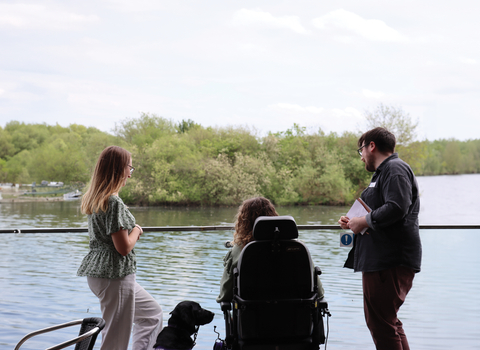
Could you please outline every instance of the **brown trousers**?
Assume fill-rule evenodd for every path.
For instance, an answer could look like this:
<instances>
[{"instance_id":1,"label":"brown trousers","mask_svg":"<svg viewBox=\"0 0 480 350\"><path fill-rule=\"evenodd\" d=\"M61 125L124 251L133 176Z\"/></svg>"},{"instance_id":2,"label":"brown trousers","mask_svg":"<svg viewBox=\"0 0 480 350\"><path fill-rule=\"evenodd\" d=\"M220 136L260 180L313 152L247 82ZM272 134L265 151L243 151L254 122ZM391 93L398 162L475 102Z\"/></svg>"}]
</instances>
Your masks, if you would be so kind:
<instances>
[{"instance_id":1,"label":"brown trousers","mask_svg":"<svg viewBox=\"0 0 480 350\"><path fill-rule=\"evenodd\" d=\"M393 268L385 270L373 272L363 272L362 276L364 300L364 310L366 322L371 334L377 350L410 350L409 345L404 331L402 326L402 322L398 319L397 314L400 307L404 302L406 297L412 286L413 280L416 272L408 267L398 266Z\"/></svg>"}]
</instances>

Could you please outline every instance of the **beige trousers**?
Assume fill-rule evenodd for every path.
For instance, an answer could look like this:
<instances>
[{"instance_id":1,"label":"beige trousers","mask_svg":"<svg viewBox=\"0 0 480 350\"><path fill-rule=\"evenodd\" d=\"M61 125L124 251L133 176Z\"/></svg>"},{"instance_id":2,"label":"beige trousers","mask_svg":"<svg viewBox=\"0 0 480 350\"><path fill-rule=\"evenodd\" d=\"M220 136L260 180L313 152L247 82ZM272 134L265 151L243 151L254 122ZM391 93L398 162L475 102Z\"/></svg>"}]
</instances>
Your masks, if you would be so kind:
<instances>
[{"instance_id":1,"label":"beige trousers","mask_svg":"<svg viewBox=\"0 0 480 350\"><path fill-rule=\"evenodd\" d=\"M114 279L87 277L88 284L93 293L99 298L102 314L102 316L106 323L105 327L102 332L102 337L101 350L127 350L133 323L132 350L141 350L152 349L158 334L162 328L163 322L163 312L160 306L152 296L142 287L136 282L135 275L131 274L122 278Z\"/></svg>"}]
</instances>

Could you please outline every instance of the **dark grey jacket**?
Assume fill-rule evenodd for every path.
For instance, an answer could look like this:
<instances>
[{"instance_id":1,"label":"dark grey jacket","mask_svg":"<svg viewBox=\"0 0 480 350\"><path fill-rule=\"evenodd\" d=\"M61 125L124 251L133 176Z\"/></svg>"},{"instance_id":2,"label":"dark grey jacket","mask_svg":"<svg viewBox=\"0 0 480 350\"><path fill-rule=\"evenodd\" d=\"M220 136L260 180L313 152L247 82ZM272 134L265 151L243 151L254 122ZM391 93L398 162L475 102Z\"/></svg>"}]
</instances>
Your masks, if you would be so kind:
<instances>
[{"instance_id":1,"label":"dark grey jacket","mask_svg":"<svg viewBox=\"0 0 480 350\"><path fill-rule=\"evenodd\" d=\"M373 211L365 216L369 227L364 235L356 234L354 240L354 245L345 263L345 267L352 268L356 271L370 272L382 270L397 266L404 266L409 267L418 272L420 271L422 250L419 232L418 216L420 206L418 190L418 185L413 172L408 164L398 158L398 154L394 153L382 162L373 175L369 187L363 191L361 198Z\"/></svg>"}]
</instances>

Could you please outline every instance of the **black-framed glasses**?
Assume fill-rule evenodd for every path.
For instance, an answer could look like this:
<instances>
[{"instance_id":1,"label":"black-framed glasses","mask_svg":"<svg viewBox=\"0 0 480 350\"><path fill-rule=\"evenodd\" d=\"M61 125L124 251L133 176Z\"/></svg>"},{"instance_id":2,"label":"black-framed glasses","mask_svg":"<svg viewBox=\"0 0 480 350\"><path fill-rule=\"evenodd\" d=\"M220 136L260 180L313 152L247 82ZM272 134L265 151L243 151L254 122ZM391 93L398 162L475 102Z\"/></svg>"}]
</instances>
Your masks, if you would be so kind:
<instances>
[{"instance_id":1,"label":"black-framed glasses","mask_svg":"<svg viewBox=\"0 0 480 350\"><path fill-rule=\"evenodd\" d=\"M362 150L366 145L365 143L364 145L357 149L357 153L358 152L361 157L362 155Z\"/></svg>"},{"instance_id":2,"label":"black-framed glasses","mask_svg":"<svg viewBox=\"0 0 480 350\"><path fill-rule=\"evenodd\" d=\"M130 169L130 173L131 175L134 171L136 169L132 166L128 165Z\"/></svg>"}]
</instances>

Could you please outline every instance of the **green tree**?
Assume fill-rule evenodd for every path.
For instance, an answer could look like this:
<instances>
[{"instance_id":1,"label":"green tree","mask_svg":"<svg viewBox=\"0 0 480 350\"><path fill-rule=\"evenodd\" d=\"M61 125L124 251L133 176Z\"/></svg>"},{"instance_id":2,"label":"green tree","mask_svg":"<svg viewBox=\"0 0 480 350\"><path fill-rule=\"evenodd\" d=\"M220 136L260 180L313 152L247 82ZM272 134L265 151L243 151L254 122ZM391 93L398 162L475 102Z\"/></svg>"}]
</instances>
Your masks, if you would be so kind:
<instances>
[{"instance_id":1,"label":"green tree","mask_svg":"<svg viewBox=\"0 0 480 350\"><path fill-rule=\"evenodd\" d=\"M340 159L335 152L330 152L324 147L318 147L315 152L315 156L312 162L309 162L300 168L297 175L297 191L300 195L301 202L308 204L345 204L351 202L353 199L351 188L351 184L345 177L344 171Z\"/></svg>"},{"instance_id":2,"label":"green tree","mask_svg":"<svg viewBox=\"0 0 480 350\"><path fill-rule=\"evenodd\" d=\"M424 161L422 165L422 169L418 175L437 175L443 173L442 158L442 151L439 147L438 143L434 142L424 141L424 146L426 150L426 155Z\"/></svg>"},{"instance_id":3,"label":"green tree","mask_svg":"<svg viewBox=\"0 0 480 350\"><path fill-rule=\"evenodd\" d=\"M452 141L448 142L445 148L444 154L445 168L448 174L454 174L458 173L458 170L461 159L461 155L460 148L458 142L451 140Z\"/></svg>"},{"instance_id":4,"label":"green tree","mask_svg":"<svg viewBox=\"0 0 480 350\"><path fill-rule=\"evenodd\" d=\"M311 157L309 150L309 141L306 132L306 128L300 126L296 124L291 128L284 132L280 132L275 134L278 139L278 156L276 159L276 168L280 168L285 167L294 171L306 164Z\"/></svg>"},{"instance_id":5,"label":"green tree","mask_svg":"<svg viewBox=\"0 0 480 350\"><path fill-rule=\"evenodd\" d=\"M22 150L6 162L3 167L4 175L3 177L6 178L6 182L17 183L29 183L31 179L28 172L28 166L31 162L32 157L30 151L26 150Z\"/></svg>"},{"instance_id":6,"label":"green tree","mask_svg":"<svg viewBox=\"0 0 480 350\"><path fill-rule=\"evenodd\" d=\"M75 133L66 133L52 136L43 146L31 151L31 160L27 167L31 176L31 180L39 182L43 180L54 181L60 181L66 184L77 182L81 182L86 183L90 177L87 158L83 150L80 146L81 142L81 137Z\"/></svg>"},{"instance_id":7,"label":"green tree","mask_svg":"<svg viewBox=\"0 0 480 350\"><path fill-rule=\"evenodd\" d=\"M139 118L125 120L115 125L114 132L115 135L120 137L130 144L136 145L141 147L147 144L152 144L157 139L163 136L176 133L176 127L174 122L161 117L159 117L154 114L142 113Z\"/></svg>"},{"instance_id":8,"label":"green tree","mask_svg":"<svg viewBox=\"0 0 480 350\"><path fill-rule=\"evenodd\" d=\"M180 133L185 133L192 129L197 128L201 128L201 126L190 119L186 120L182 119L176 126L177 132Z\"/></svg>"},{"instance_id":9,"label":"green tree","mask_svg":"<svg viewBox=\"0 0 480 350\"><path fill-rule=\"evenodd\" d=\"M12 143L14 147L14 151L12 155L19 153L24 150L31 150L36 148L43 144L46 139L51 135L46 124L29 124L21 123L17 121L12 121L6 124L5 129L10 135Z\"/></svg>"},{"instance_id":10,"label":"green tree","mask_svg":"<svg viewBox=\"0 0 480 350\"><path fill-rule=\"evenodd\" d=\"M427 151L426 146L424 142L415 141L411 143L407 146L402 145L398 145L396 148L400 158L409 164L415 174L419 175L422 174L424 165L427 158Z\"/></svg>"},{"instance_id":11,"label":"green tree","mask_svg":"<svg viewBox=\"0 0 480 350\"><path fill-rule=\"evenodd\" d=\"M234 127L210 128L203 129L199 128L189 131L189 135L203 154L208 157L216 157L220 154L224 154L228 156L231 161L235 161L235 153L241 153L245 155L251 155L255 154L260 150L260 146L259 142L249 129L242 127Z\"/></svg>"},{"instance_id":12,"label":"green tree","mask_svg":"<svg viewBox=\"0 0 480 350\"><path fill-rule=\"evenodd\" d=\"M268 166L265 162L265 159L261 159L239 153L236 156L236 161L232 162L226 154L221 154L217 157L208 161L205 165L205 188L206 202L219 205L236 205L240 203L245 199L255 196L261 195L261 189L268 186L268 180L265 175L268 170Z\"/></svg>"},{"instance_id":13,"label":"green tree","mask_svg":"<svg viewBox=\"0 0 480 350\"><path fill-rule=\"evenodd\" d=\"M12 139L11 135L0 127L0 159L5 159L5 160L15 154L15 147L13 143L12 144Z\"/></svg>"},{"instance_id":14,"label":"green tree","mask_svg":"<svg viewBox=\"0 0 480 350\"><path fill-rule=\"evenodd\" d=\"M121 192L122 198L129 203L149 205L238 205L243 199L256 195L264 195L278 205L305 204L349 204L368 184L371 174L366 172L356 150L359 133L326 134L321 130L310 134L297 123L285 131L259 138L253 128L239 127L205 128L189 119L178 123L150 114L142 114L137 118L126 120L116 126L115 136L93 128L75 124L65 127L59 125L29 124L12 121L0 130L0 181L18 183L46 180L68 183L88 182L100 152L107 146L118 145L131 151L136 172ZM418 175L480 172L480 140L460 141L456 140L414 141L415 125L402 110L381 105L371 119L382 122L397 134L407 133L409 137L401 137L397 149L401 158L407 161Z\"/></svg>"},{"instance_id":15,"label":"green tree","mask_svg":"<svg viewBox=\"0 0 480 350\"><path fill-rule=\"evenodd\" d=\"M106 146L119 143L120 139L94 128L86 128L85 126L73 124L68 127L63 127L59 125L29 124L12 121L6 124L5 130L0 128L0 151L6 149L5 161L0 172L0 177L11 182L29 183L35 181L39 182L43 180L54 181L61 181L67 184L73 182L81 182L85 183L88 179L99 154Z\"/></svg>"},{"instance_id":16,"label":"green tree","mask_svg":"<svg viewBox=\"0 0 480 350\"><path fill-rule=\"evenodd\" d=\"M4 169L6 162L5 160L0 158L0 183L4 183L7 182L7 173Z\"/></svg>"}]
</instances>

